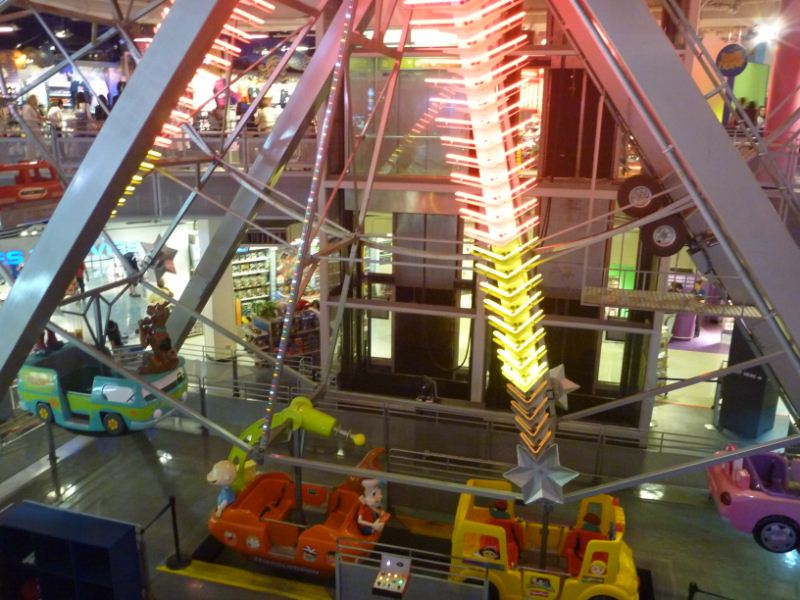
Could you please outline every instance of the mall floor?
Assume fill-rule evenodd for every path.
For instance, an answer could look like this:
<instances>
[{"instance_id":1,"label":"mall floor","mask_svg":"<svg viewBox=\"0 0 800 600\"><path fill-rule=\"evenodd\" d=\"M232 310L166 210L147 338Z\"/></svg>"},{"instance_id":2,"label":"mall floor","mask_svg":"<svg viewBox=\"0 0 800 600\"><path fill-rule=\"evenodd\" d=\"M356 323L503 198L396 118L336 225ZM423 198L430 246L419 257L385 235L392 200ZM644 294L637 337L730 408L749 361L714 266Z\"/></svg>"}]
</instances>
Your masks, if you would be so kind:
<instances>
[{"instance_id":1,"label":"mall floor","mask_svg":"<svg viewBox=\"0 0 800 600\"><path fill-rule=\"evenodd\" d=\"M206 537L206 520L215 502L216 490L207 484L204 477L214 462L227 453L228 445L218 438L157 428L146 433L115 438L89 438L78 436L61 446L57 467L49 468L46 462L30 473L31 477L13 491L0 484L0 505L27 499L55 506L140 524L148 523L173 494L177 499L180 539L184 552L191 552ZM651 571L656 599L686 599L690 582L696 582L699 588L739 600L758 598L791 599L800 597L800 555L796 552L784 555L771 554L759 548L749 535L734 531L720 519L705 489L649 484L619 493L627 518L626 540L634 550L637 567ZM153 597L166 600L196 598L218 599L328 597L332 594L330 582L304 582L316 591L310 595L298 595L286 573L251 563L246 568L274 576L277 593L265 594L205 582L156 570L174 550L169 519L161 518L145 534ZM572 521L573 506L558 507L553 520ZM528 508L535 517L539 509Z\"/></svg>"},{"instance_id":2,"label":"mall floor","mask_svg":"<svg viewBox=\"0 0 800 600\"><path fill-rule=\"evenodd\" d=\"M59 461L53 468L44 457L16 476L12 465L46 453L46 436L43 428L30 433L22 445L0 448L0 506L26 499L143 525L151 521L172 495L176 496L181 545L185 553L193 551L207 537L206 520L215 502L216 492L204 479L212 464L227 454L229 446L218 437L198 435L196 428L176 427L179 423L168 424L142 434L112 438L79 436L56 430ZM677 486L664 481L618 492L627 517L626 540L633 549L637 567L651 571L656 599L686 599L691 581L701 589L732 599L800 599L800 553L771 554L758 547L750 535L733 530L720 518L705 488ZM314 598L334 597L331 582L317 581L293 582L286 572L250 563L242 563L247 569L274 577L272 591L267 594L203 581L158 570L174 551L170 522L162 517L144 534L153 597L165 600L181 599ZM653 416L655 429L702 436L724 445L729 437L711 427L714 384L706 383L659 398ZM668 377L681 378L718 368L724 354L670 348ZM207 375L224 377L229 366L203 363ZM554 520L572 521L573 506L557 506ZM773 438L785 430L785 416L779 415ZM316 474L315 481L327 482L323 474ZM424 448L424 436L417 437L419 448ZM526 507L536 518L539 508ZM605 351L612 353L617 349L612 343ZM696 598L712 597L697 593Z\"/></svg>"}]
</instances>

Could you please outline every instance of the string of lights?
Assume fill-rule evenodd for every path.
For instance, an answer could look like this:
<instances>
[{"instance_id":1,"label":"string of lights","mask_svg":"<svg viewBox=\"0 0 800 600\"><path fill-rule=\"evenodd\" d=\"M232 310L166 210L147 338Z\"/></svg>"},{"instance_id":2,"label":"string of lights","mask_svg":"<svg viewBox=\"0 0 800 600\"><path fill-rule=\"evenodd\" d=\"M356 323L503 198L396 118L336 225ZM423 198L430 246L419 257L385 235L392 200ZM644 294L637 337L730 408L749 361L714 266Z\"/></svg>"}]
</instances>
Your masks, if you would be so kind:
<instances>
[{"instance_id":1,"label":"string of lights","mask_svg":"<svg viewBox=\"0 0 800 600\"><path fill-rule=\"evenodd\" d=\"M251 26L259 27L264 25L265 21L262 17L273 11L275 6L263 0L241 0L206 54L203 63L196 71L184 94L180 97L177 105L171 112L160 133L155 137L152 148L148 152L146 158L139 166L138 172L134 175L117 202L117 208L125 205L128 197L133 195L145 176L155 168L155 164L163 155L163 151L172 147L174 139L182 135L181 125L192 122L192 116L200 107L194 98L195 90L201 88L200 81L204 79L216 81L231 67L231 56L239 56L243 50L236 44L249 43L252 39L251 35L240 28L240 22L244 22ZM155 27L156 34L175 0L170 0L169 5L162 9L160 15L161 21ZM116 217L117 210L113 209L111 217ZM145 52L150 42L145 42ZM245 5L250 11L240 7Z\"/></svg>"}]
</instances>

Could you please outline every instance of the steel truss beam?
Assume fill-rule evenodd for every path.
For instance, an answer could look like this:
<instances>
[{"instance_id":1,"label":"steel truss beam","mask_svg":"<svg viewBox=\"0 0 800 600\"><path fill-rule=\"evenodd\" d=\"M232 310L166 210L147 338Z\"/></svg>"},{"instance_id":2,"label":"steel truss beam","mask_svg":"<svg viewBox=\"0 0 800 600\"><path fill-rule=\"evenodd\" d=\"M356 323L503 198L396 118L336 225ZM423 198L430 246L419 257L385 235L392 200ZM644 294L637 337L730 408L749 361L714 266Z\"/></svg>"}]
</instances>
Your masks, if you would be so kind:
<instances>
[{"instance_id":1,"label":"steel truss beam","mask_svg":"<svg viewBox=\"0 0 800 600\"><path fill-rule=\"evenodd\" d=\"M202 193L204 187L214 174L219 160L215 154L209 150L207 154L215 161L208 165L196 187L189 190L190 192L168 226L165 233L155 244L152 250L144 261L143 270L147 269L177 228L190 209L197 197L210 198ZM259 93L256 101L253 102L234 129L223 142L219 154L224 155L236 140L252 114L253 109L258 106L265 94L288 63L295 49L302 39L306 32L313 24L313 19L284 40L288 41L291 37L295 37L289 49L280 60ZM224 89L216 93L209 101L216 99L221 94L227 94L232 84L241 79L241 75L228 83ZM275 53L282 44L278 44L274 49L250 66L250 70ZM165 171L159 170L162 175L167 176ZM203 141L202 148L209 148ZM176 177L175 182L184 185Z\"/></svg>"},{"instance_id":2,"label":"steel truss beam","mask_svg":"<svg viewBox=\"0 0 800 600\"><path fill-rule=\"evenodd\" d=\"M346 20L346 7L342 6L337 11L325 34L319 42L315 53L298 84L291 101L281 114L248 173L253 180L274 187L284 168L300 141L308 125L325 99L336 60L336 52ZM207 302L229 263L245 230L245 225L239 217L227 213L217 230L180 299L182 303L200 312ZM194 321L192 316L184 311L176 310L170 317L167 330L175 344L180 346L190 331ZM234 214L252 216L258 208L259 196L249 189L241 188L231 203L230 208ZM372 0L360 0L356 7L355 22L357 30L366 22L372 7Z\"/></svg>"},{"instance_id":3,"label":"steel truss beam","mask_svg":"<svg viewBox=\"0 0 800 600\"><path fill-rule=\"evenodd\" d=\"M171 11L120 99L118 107L113 111L72 180L37 245L0 311L0 328L4 339L0 349L0 389L7 388L62 297L79 265L102 230L124 189L128 184L164 122L235 6L237 0L178 0Z\"/></svg>"},{"instance_id":4,"label":"steel truss beam","mask_svg":"<svg viewBox=\"0 0 800 600\"><path fill-rule=\"evenodd\" d=\"M379 158L400 71L402 52L405 46L409 33L411 12L405 12L401 28L401 33L398 47L400 54L397 58L385 88L385 97L381 114L376 133L376 142L374 146L368 170L365 188L361 194L361 204L358 211L355 227L356 235L363 233L369 202L377 171ZM323 366L318 389L314 393L314 398L323 394L327 388L336 344L343 320L346 300L349 293L352 277L353 264L348 264L342 284L342 288L330 334L331 340L329 344L330 349L327 358L323 357ZM358 241L354 240L350 248L349 257L351 261L355 259L359 248ZM353 121L349 118L348 123Z\"/></svg>"}]
</instances>

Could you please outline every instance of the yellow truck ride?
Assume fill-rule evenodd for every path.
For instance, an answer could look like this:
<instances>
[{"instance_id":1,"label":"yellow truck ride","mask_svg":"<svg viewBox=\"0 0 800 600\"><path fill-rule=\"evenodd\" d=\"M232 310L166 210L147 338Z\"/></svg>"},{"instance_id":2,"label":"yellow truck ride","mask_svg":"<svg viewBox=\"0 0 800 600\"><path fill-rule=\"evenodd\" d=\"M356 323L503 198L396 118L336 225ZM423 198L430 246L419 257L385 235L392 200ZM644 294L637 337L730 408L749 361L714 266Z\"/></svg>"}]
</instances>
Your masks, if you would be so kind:
<instances>
[{"instance_id":1,"label":"yellow truck ride","mask_svg":"<svg viewBox=\"0 0 800 600\"><path fill-rule=\"evenodd\" d=\"M608 495L598 495L582 500L575 524L571 526L552 524L547 525L545 567L541 569L542 525L516 517L513 504L481 498L469 493L462 493L459 500L452 537L453 577L461 580L482 577L487 571L491 588L490 598L494 600L638 600L638 578L632 551L624 541L625 515L616 498ZM510 482L497 480L469 480L468 485L481 489L511 490Z\"/></svg>"}]
</instances>

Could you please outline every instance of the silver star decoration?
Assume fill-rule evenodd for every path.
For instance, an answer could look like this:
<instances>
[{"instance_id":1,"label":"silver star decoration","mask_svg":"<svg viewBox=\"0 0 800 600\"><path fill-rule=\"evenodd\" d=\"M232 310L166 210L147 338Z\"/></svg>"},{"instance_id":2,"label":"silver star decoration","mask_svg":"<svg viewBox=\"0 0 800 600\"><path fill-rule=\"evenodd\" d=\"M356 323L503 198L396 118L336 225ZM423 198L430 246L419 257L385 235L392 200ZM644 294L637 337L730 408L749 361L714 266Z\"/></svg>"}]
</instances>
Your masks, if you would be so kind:
<instances>
[{"instance_id":1,"label":"silver star decoration","mask_svg":"<svg viewBox=\"0 0 800 600\"><path fill-rule=\"evenodd\" d=\"M552 395L557 405L563 409L568 411L568 394L577 390L581 386L566 378L564 364L561 364L549 370L548 377Z\"/></svg>"},{"instance_id":2,"label":"silver star decoration","mask_svg":"<svg viewBox=\"0 0 800 600\"><path fill-rule=\"evenodd\" d=\"M540 500L547 500L558 503L563 503L563 486L570 481L577 477L579 473L560 465L559 460L558 446L554 443L545 449L538 458L533 456L527 448L518 443L517 448L518 466L504 473L504 477L521 488L524 502L528 504Z\"/></svg>"}]
</instances>

